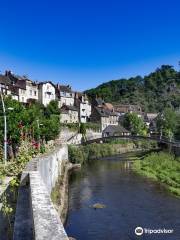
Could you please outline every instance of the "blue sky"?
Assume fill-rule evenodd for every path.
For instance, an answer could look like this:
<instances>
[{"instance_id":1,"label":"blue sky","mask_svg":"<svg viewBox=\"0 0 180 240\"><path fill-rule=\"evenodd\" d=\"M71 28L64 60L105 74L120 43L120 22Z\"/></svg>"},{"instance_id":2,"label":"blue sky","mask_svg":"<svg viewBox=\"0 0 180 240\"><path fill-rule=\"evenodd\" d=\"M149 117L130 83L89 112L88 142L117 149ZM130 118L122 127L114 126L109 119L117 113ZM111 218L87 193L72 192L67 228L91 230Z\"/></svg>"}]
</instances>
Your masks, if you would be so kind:
<instances>
[{"instance_id":1,"label":"blue sky","mask_svg":"<svg viewBox=\"0 0 180 240\"><path fill-rule=\"evenodd\" d=\"M53 0L49 1L43 0L20 1L0 0L0 70L11 69L14 73L21 74L26 74L32 79L41 81L46 80L70 84L77 90L82 90L94 87L103 82L113 79L147 74L163 64L169 64L174 65L177 69L180 58L180 0L119 0L86 0L80 1L76 0Z\"/></svg>"}]
</instances>

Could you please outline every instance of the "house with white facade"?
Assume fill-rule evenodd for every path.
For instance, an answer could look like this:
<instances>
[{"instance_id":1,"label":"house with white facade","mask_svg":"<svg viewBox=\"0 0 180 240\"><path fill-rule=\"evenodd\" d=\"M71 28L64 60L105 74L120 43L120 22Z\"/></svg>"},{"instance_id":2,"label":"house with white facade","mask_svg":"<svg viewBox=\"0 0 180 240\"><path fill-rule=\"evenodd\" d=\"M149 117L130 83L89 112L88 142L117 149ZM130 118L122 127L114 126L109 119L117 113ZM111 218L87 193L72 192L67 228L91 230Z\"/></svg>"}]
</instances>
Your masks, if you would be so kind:
<instances>
[{"instance_id":1,"label":"house with white facade","mask_svg":"<svg viewBox=\"0 0 180 240\"><path fill-rule=\"evenodd\" d=\"M90 121L91 111L91 104L89 102L86 94L78 93L76 93L75 96L75 105L78 107L79 111L79 120L81 123L85 123L89 121Z\"/></svg>"},{"instance_id":2,"label":"house with white facade","mask_svg":"<svg viewBox=\"0 0 180 240\"><path fill-rule=\"evenodd\" d=\"M27 102L33 100L39 101L38 100L38 85L37 83L32 81L28 79L26 79L26 92Z\"/></svg>"},{"instance_id":3,"label":"house with white facade","mask_svg":"<svg viewBox=\"0 0 180 240\"><path fill-rule=\"evenodd\" d=\"M19 101L23 103L28 103L32 101L32 100L37 101L38 101L38 84L28 79L20 79L16 82L15 86L19 88Z\"/></svg>"},{"instance_id":4,"label":"house with white facade","mask_svg":"<svg viewBox=\"0 0 180 240\"><path fill-rule=\"evenodd\" d=\"M43 104L45 106L47 106L50 102L51 101L56 99L56 91L55 86L52 82L48 81L46 82L42 82L38 84L38 98L39 102Z\"/></svg>"},{"instance_id":5,"label":"house with white facade","mask_svg":"<svg viewBox=\"0 0 180 240\"><path fill-rule=\"evenodd\" d=\"M69 85L66 86L64 85L57 84L57 95L59 108L60 108L64 105L70 106L74 106L74 101L75 93L74 93Z\"/></svg>"}]
</instances>

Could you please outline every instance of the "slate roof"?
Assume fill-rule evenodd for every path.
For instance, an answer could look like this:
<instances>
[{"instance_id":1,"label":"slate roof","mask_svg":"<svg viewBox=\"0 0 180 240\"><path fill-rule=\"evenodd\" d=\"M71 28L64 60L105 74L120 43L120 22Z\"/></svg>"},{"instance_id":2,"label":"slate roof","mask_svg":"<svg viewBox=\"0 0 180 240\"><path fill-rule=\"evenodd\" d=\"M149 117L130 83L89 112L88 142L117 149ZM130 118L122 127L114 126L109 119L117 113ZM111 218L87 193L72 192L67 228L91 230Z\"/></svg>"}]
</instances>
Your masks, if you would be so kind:
<instances>
[{"instance_id":1,"label":"slate roof","mask_svg":"<svg viewBox=\"0 0 180 240\"><path fill-rule=\"evenodd\" d=\"M110 125L106 127L103 131L104 132L119 133L131 133L129 131L122 126L120 125Z\"/></svg>"},{"instance_id":2,"label":"slate roof","mask_svg":"<svg viewBox=\"0 0 180 240\"><path fill-rule=\"evenodd\" d=\"M4 84L9 86L9 90L10 88L12 92L13 91L13 89L17 88L26 89L26 81L23 79L21 80L17 78L12 75L8 74L10 75L5 76L7 75L0 75L0 83ZM16 90L14 90L14 91L18 91Z\"/></svg>"},{"instance_id":3,"label":"slate roof","mask_svg":"<svg viewBox=\"0 0 180 240\"><path fill-rule=\"evenodd\" d=\"M70 86L68 85L59 85L59 91L62 92L67 92L71 93L72 91Z\"/></svg>"},{"instance_id":4,"label":"slate roof","mask_svg":"<svg viewBox=\"0 0 180 240\"><path fill-rule=\"evenodd\" d=\"M78 108L74 106L66 105L65 105L61 107L61 111L63 112L67 112L69 110L74 111L78 111Z\"/></svg>"},{"instance_id":5,"label":"slate roof","mask_svg":"<svg viewBox=\"0 0 180 240\"><path fill-rule=\"evenodd\" d=\"M97 111L101 116L101 117L116 116L118 115L114 112L110 111L110 110L98 107L95 107L95 108Z\"/></svg>"},{"instance_id":6,"label":"slate roof","mask_svg":"<svg viewBox=\"0 0 180 240\"><path fill-rule=\"evenodd\" d=\"M104 104L104 100L103 100L100 98L96 98L95 101L97 104L98 105L103 105Z\"/></svg>"},{"instance_id":7,"label":"slate roof","mask_svg":"<svg viewBox=\"0 0 180 240\"><path fill-rule=\"evenodd\" d=\"M126 112L130 111L137 112L141 112L142 110L141 111L141 106L137 105L129 104L115 104L114 107L116 111L121 112Z\"/></svg>"},{"instance_id":8,"label":"slate roof","mask_svg":"<svg viewBox=\"0 0 180 240\"><path fill-rule=\"evenodd\" d=\"M38 84L39 86L45 84L50 83L56 90L57 86L55 84L50 81L42 81L44 82L39 82Z\"/></svg>"},{"instance_id":9,"label":"slate roof","mask_svg":"<svg viewBox=\"0 0 180 240\"><path fill-rule=\"evenodd\" d=\"M11 80L6 76L2 75L0 75L0 83L3 84L7 85L11 84Z\"/></svg>"}]
</instances>

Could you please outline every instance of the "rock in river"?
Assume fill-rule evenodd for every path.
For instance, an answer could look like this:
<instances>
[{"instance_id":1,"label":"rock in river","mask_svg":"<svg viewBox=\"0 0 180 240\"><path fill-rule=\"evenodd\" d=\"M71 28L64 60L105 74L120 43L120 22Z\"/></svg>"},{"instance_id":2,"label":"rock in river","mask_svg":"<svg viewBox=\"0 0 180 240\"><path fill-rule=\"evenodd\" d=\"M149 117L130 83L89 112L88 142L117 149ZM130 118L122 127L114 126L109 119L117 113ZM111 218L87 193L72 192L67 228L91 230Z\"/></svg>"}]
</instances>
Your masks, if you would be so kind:
<instances>
[{"instance_id":1,"label":"rock in river","mask_svg":"<svg viewBox=\"0 0 180 240\"><path fill-rule=\"evenodd\" d=\"M91 207L95 209L101 209L106 208L106 205L99 203L95 203L97 204L93 204Z\"/></svg>"}]
</instances>

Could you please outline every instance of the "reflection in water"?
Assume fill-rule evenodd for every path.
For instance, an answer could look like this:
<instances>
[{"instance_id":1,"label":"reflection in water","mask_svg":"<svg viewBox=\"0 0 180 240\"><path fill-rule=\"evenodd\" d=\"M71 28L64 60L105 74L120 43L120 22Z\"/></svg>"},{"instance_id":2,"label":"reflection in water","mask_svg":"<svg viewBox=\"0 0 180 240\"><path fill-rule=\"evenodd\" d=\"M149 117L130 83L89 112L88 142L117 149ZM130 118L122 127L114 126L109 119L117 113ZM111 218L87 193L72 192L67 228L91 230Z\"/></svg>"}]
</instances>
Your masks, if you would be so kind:
<instances>
[{"instance_id":1,"label":"reflection in water","mask_svg":"<svg viewBox=\"0 0 180 240\"><path fill-rule=\"evenodd\" d=\"M98 160L72 175L70 181L70 188L69 211L68 217L66 225L66 230L69 236L72 236L79 240L112 240L110 239L125 240L138 239L134 233L135 226L140 226L153 229L162 228L174 229L174 234L164 235L143 235L143 239L177 240L180 239L180 200L169 193L160 185L140 176L136 175L131 169L131 161L133 158L123 154L122 156L117 158L111 157ZM107 207L103 209L99 209L95 210L89 207L96 203L101 203L106 205ZM130 161L126 161L129 157Z\"/></svg>"}]
</instances>

